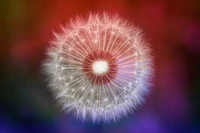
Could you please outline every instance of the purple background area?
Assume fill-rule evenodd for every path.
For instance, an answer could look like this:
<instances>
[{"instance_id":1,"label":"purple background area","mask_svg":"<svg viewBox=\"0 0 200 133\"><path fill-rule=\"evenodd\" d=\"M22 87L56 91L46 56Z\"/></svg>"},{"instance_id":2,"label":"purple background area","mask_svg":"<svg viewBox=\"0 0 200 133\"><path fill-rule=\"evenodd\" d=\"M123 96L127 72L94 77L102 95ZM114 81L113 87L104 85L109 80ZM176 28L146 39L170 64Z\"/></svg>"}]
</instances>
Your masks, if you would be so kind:
<instances>
[{"instance_id":1,"label":"purple background area","mask_svg":"<svg viewBox=\"0 0 200 133\"><path fill-rule=\"evenodd\" d=\"M200 1L196 0L95 0L0 0L0 57L1 61L0 78L0 133L97 133L192 133L200 133ZM45 49L49 46L48 42L53 38L52 31L60 31L60 25L64 25L70 18L79 14L85 14L89 11L99 12L104 11L108 11L112 13L116 13L141 27L144 31L147 39L151 45L153 55L155 59L155 72L154 85L151 89L151 93L146 99L146 103L133 114L131 114L117 123L101 124L83 123L72 118L70 114L66 114L59 108L54 100L52 93L47 88L47 84L41 69L41 64L45 57Z\"/></svg>"}]
</instances>

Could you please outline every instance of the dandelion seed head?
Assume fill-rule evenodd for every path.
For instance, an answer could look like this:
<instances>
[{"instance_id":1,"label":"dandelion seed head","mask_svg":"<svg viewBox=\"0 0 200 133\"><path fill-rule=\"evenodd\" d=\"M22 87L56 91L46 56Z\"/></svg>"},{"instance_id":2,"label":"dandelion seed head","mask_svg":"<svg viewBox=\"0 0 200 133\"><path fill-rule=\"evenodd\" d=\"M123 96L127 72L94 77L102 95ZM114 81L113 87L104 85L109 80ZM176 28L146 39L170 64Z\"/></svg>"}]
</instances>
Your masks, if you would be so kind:
<instances>
[{"instance_id":1,"label":"dandelion seed head","mask_svg":"<svg viewBox=\"0 0 200 133\"><path fill-rule=\"evenodd\" d=\"M65 111L71 112L80 119L85 120L89 120L95 122L102 122L115 121L117 120L138 108L144 101L144 97L148 93L153 72L152 65L152 59L150 53L150 48L142 35L140 28L129 24L117 16L112 16L105 13L103 14L91 14L86 18L79 18L72 20L66 27L62 27L62 33L55 33L55 39L51 42L44 65L44 70L49 78L50 87L53 92Z\"/></svg>"}]
</instances>

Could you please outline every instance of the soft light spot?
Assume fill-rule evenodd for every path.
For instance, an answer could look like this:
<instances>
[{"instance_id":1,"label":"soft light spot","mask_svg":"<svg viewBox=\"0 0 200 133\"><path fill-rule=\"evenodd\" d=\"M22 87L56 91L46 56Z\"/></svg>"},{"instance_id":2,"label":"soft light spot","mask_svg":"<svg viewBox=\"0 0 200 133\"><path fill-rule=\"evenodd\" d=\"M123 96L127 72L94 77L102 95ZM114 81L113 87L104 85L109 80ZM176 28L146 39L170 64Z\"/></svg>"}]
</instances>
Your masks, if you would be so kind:
<instances>
[{"instance_id":1,"label":"soft light spot","mask_svg":"<svg viewBox=\"0 0 200 133\"><path fill-rule=\"evenodd\" d=\"M92 65L92 69L94 73L100 75L105 73L108 72L109 66L107 61L101 60L99 61L95 61Z\"/></svg>"}]
</instances>

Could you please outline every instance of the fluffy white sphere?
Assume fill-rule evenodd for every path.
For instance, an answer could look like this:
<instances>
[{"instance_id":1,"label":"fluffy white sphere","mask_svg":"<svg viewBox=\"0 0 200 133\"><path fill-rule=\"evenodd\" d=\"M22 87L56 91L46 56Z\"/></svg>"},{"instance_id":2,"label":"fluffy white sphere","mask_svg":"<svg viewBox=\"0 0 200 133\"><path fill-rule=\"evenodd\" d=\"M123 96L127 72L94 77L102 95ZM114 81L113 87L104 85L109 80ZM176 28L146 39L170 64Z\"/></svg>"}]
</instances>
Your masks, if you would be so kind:
<instances>
[{"instance_id":1,"label":"fluffy white sphere","mask_svg":"<svg viewBox=\"0 0 200 133\"><path fill-rule=\"evenodd\" d=\"M44 64L45 71L49 78L50 87L64 110L71 112L79 118L83 120L92 120L93 122L108 121L115 121L135 109L144 101L143 97L148 92L150 85L150 80L152 76L152 61L147 44L141 34L141 30L137 27L129 24L116 16L113 17L105 13L101 15L95 14L91 14L86 18L77 18L65 27L61 27L64 31L58 34L55 33L55 38L47 52L48 56Z\"/></svg>"}]
</instances>

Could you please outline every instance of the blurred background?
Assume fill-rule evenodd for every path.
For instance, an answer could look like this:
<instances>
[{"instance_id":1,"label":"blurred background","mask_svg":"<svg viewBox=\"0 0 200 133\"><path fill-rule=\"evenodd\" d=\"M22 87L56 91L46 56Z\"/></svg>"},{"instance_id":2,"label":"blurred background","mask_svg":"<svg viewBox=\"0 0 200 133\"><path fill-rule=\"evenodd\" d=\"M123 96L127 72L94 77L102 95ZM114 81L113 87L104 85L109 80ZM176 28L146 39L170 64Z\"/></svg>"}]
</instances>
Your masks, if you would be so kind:
<instances>
[{"instance_id":1,"label":"blurred background","mask_svg":"<svg viewBox=\"0 0 200 133\"><path fill-rule=\"evenodd\" d=\"M200 133L200 0L115 0L0 0L0 58L1 62L0 77L0 133L97 133ZM154 85L151 89L150 95L146 98L146 102L139 110L116 123L102 124L83 123L62 112L55 101L52 94L47 88L47 84L45 81L45 77L42 72L41 65L45 57L45 50L49 45L48 43L53 37L52 31L60 32L60 25L64 25L72 17L82 14L87 14L89 11L96 12L108 11L112 13L117 13L122 17L134 23L142 28L149 43L153 51L152 53L155 58L155 71Z\"/></svg>"}]
</instances>

